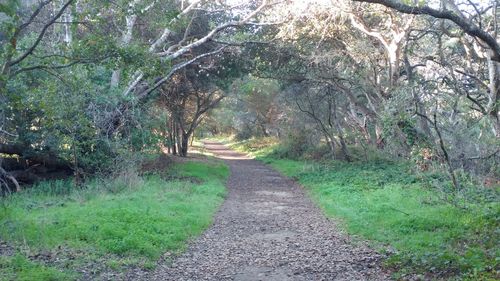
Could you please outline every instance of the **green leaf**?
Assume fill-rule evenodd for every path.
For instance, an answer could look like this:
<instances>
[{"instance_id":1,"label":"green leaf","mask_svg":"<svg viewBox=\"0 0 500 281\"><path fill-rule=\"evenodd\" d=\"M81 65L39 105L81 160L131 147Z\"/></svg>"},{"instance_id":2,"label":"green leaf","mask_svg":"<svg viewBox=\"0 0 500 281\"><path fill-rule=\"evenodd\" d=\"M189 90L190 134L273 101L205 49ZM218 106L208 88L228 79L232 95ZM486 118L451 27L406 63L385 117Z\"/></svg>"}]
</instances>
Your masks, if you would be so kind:
<instances>
[{"instance_id":1,"label":"green leaf","mask_svg":"<svg viewBox=\"0 0 500 281\"><path fill-rule=\"evenodd\" d=\"M15 16L16 12L17 9L19 5L19 1L17 0L7 0L7 2L5 3L0 3L0 13L3 13L11 17Z\"/></svg>"}]
</instances>

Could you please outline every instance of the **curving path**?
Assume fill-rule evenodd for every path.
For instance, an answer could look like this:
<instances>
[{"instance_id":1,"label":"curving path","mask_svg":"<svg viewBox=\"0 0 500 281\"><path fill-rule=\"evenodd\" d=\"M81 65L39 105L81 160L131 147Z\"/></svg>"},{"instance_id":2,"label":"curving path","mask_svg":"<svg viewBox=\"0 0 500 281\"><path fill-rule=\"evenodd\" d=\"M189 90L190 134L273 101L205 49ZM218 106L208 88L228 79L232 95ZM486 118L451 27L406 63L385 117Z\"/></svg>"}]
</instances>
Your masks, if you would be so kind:
<instances>
[{"instance_id":1,"label":"curving path","mask_svg":"<svg viewBox=\"0 0 500 281\"><path fill-rule=\"evenodd\" d=\"M293 280L389 280L389 275L380 268L380 256L365 246L354 246L344 234L314 206L304 193L301 187L263 164L231 150L221 144L213 142L205 142L206 148L227 163L232 171L228 183L228 197L217 214L213 225L201 236L193 241L186 252L174 260L172 264L159 265L155 271L145 276L147 280L237 280L241 281L254 280L276 281Z\"/></svg>"}]
</instances>

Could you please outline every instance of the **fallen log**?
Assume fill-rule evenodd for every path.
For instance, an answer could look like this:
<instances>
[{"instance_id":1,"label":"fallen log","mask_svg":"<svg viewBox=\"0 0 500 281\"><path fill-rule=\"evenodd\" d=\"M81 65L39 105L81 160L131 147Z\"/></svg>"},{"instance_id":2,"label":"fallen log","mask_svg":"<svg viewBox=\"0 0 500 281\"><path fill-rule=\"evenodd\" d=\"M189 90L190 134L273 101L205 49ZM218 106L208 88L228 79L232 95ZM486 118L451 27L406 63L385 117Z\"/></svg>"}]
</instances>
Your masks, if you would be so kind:
<instances>
[{"instance_id":1,"label":"fallen log","mask_svg":"<svg viewBox=\"0 0 500 281\"><path fill-rule=\"evenodd\" d=\"M9 173L13 176L20 182L24 184L32 184L41 180L42 178L40 174L40 176L31 170L29 169L27 170L21 170L9 171Z\"/></svg>"},{"instance_id":2,"label":"fallen log","mask_svg":"<svg viewBox=\"0 0 500 281\"><path fill-rule=\"evenodd\" d=\"M18 182L14 176L6 171L0 166L0 178L4 178L8 180L13 184L16 189L16 193L17 192L21 191L21 188ZM2 181L6 183L4 184L9 191L10 191L10 188L7 182L4 181Z\"/></svg>"},{"instance_id":3,"label":"fallen log","mask_svg":"<svg viewBox=\"0 0 500 281\"><path fill-rule=\"evenodd\" d=\"M19 144L6 144L0 143L0 153L12 155L16 154L18 155L22 155L24 151L26 151L28 148L23 145Z\"/></svg>"},{"instance_id":4,"label":"fallen log","mask_svg":"<svg viewBox=\"0 0 500 281\"><path fill-rule=\"evenodd\" d=\"M16 192L21 191L21 184L32 184L44 179L53 178L55 174L72 174L71 163L60 158L51 151L40 151L34 150L27 146L22 144L6 144L0 143L0 154L3 154L7 157L0 157L0 189L4 188L10 193L13 186ZM59 178L59 175L54 178Z\"/></svg>"},{"instance_id":5,"label":"fallen log","mask_svg":"<svg viewBox=\"0 0 500 281\"><path fill-rule=\"evenodd\" d=\"M19 162L17 165L12 162L11 160L7 160L7 165L11 165L17 166L21 165L27 168L38 164L42 165L50 171L63 170L67 170L71 168L71 163L60 158L51 151L40 151L34 150L24 145L20 144L0 144L0 153L9 155L16 156L12 158ZM8 157L3 159L9 159Z\"/></svg>"}]
</instances>

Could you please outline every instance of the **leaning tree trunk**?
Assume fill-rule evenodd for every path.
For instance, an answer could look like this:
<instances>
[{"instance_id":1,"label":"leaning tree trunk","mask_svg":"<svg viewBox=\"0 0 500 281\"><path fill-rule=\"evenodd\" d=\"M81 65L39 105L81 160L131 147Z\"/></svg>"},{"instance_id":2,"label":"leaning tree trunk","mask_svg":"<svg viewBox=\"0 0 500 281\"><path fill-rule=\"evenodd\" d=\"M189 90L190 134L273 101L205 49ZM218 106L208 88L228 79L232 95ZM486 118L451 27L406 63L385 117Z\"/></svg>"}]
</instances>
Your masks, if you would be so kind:
<instances>
[{"instance_id":1,"label":"leaning tree trunk","mask_svg":"<svg viewBox=\"0 0 500 281\"><path fill-rule=\"evenodd\" d=\"M335 141L331 135L325 130L323 130L323 134L327 143L328 146L332 155L332 159L335 160L336 158L336 154L335 156L336 150Z\"/></svg>"},{"instance_id":2,"label":"leaning tree trunk","mask_svg":"<svg viewBox=\"0 0 500 281\"><path fill-rule=\"evenodd\" d=\"M344 135L342 129L338 123L338 121L336 118L335 121L337 129L337 134L340 142L340 146L342 154L342 155L346 161L350 162L351 160L351 159L347 145L345 141Z\"/></svg>"},{"instance_id":3,"label":"leaning tree trunk","mask_svg":"<svg viewBox=\"0 0 500 281\"><path fill-rule=\"evenodd\" d=\"M381 125L377 124L375 125L376 141L376 145L378 149L384 149L385 145L385 141L383 137L383 129Z\"/></svg>"},{"instance_id":4,"label":"leaning tree trunk","mask_svg":"<svg viewBox=\"0 0 500 281\"><path fill-rule=\"evenodd\" d=\"M175 144L174 135L174 125L173 120L170 120L168 123L168 153L176 154Z\"/></svg>"},{"instance_id":5,"label":"leaning tree trunk","mask_svg":"<svg viewBox=\"0 0 500 281\"><path fill-rule=\"evenodd\" d=\"M337 135L339 139L340 143L341 151L345 160L349 162L351 161L351 157L350 157L346 142L344 137L344 133L340 124L339 120L337 116L337 106L336 101L337 100L333 99L333 103L330 110L331 117L332 117L329 122L330 122L330 126L334 125L337 132ZM333 119L333 123L332 125L331 119Z\"/></svg>"}]
</instances>

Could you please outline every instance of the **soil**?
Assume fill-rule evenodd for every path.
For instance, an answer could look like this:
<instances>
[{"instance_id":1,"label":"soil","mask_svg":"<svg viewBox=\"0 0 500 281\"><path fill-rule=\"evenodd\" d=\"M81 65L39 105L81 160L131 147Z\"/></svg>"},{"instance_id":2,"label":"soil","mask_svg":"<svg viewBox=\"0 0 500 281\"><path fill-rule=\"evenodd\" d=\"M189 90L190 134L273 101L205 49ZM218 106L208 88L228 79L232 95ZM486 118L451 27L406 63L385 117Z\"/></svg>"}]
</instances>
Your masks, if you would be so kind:
<instances>
[{"instance_id":1,"label":"soil","mask_svg":"<svg viewBox=\"0 0 500 281\"><path fill-rule=\"evenodd\" d=\"M133 279L154 280L234 280L238 281L263 280L389 280L389 273L382 268L381 263L382 256L362 243L353 243L347 235L338 229L334 221L327 219L311 201L299 185L263 164L244 155L233 151L221 144L213 142L205 142L206 149L223 160L230 166L231 174L227 184L228 196L215 217L213 225L203 234L191 243L185 253L177 257L171 262L161 262L155 270L147 273L133 274Z\"/></svg>"}]
</instances>

